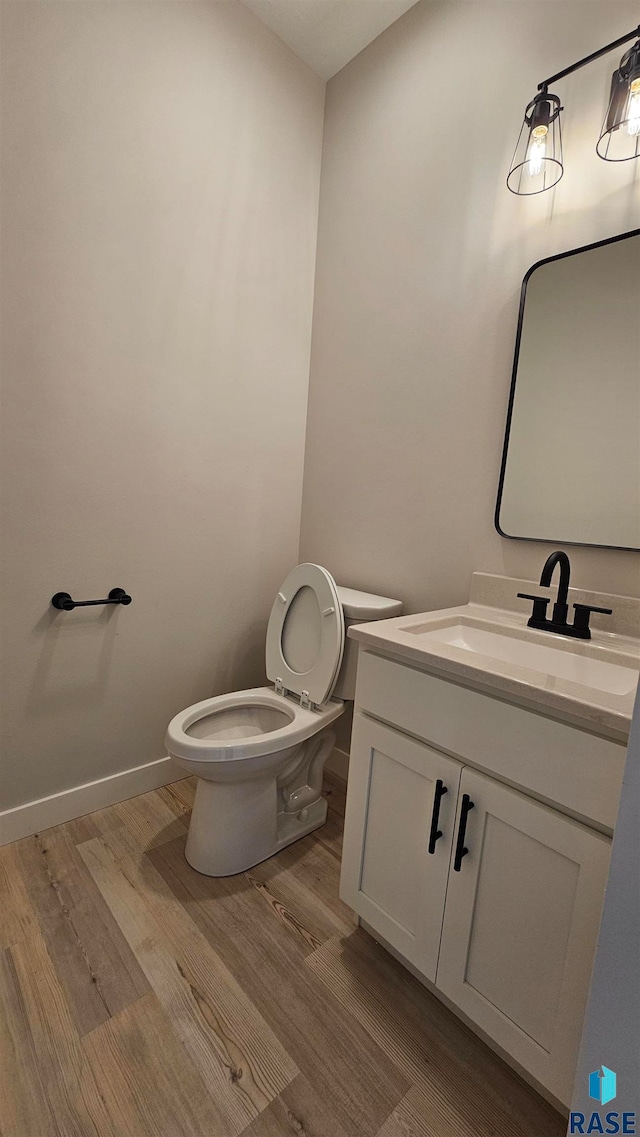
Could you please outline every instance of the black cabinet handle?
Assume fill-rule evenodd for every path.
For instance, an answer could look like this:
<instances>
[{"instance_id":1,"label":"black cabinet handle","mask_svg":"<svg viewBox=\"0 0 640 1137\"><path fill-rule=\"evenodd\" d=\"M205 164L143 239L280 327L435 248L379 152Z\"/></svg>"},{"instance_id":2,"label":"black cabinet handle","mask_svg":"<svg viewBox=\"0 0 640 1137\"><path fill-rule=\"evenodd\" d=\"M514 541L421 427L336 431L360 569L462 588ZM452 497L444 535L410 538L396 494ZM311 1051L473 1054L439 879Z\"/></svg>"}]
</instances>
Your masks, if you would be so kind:
<instances>
[{"instance_id":1,"label":"black cabinet handle","mask_svg":"<svg viewBox=\"0 0 640 1137\"><path fill-rule=\"evenodd\" d=\"M448 791L442 780L438 779L435 784L435 791L428 850L429 854L434 854L436 846L437 840L441 838L443 834L438 828L441 799Z\"/></svg>"},{"instance_id":2,"label":"black cabinet handle","mask_svg":"<svg viewBox=\"0 0 640 1137\"><path fill-rule=\"evenodd\" d=\"M470 810L474 808L474 803L468 794L463 794L460 814L458 835L456 846L454 863L453 867L454 871L459 872L461 867L462 859L467 855L469 851L464 844L465 840L467 820Z\"/></svg>"}]
</instances>

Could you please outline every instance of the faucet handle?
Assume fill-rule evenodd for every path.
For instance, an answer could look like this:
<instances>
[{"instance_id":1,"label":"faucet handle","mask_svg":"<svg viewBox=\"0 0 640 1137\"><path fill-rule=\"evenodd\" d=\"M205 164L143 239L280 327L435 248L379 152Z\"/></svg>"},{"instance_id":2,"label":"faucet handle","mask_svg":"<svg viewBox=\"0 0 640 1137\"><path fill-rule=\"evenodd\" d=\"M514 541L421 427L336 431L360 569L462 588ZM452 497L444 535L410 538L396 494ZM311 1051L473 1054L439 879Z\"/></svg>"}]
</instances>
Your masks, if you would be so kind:
<instances>
[{"instance_id":1,"label":"faucet handle","mask_svg":"<svg viewBox=\"0 0 640 1137\"><path fill-rule=\"evenodd\" d=\"M517 597L533 601L533 609L532 614L528 622L528 626L535 627L546 623L546 613L549 602L549 598L542 597L529 594L517 593Z\"/></svg>"},{"instance_id":2,"label":"faucet handle","mask_svg":"<svg viewBox=\"0 0 640 1137\"><path fill-rule=\"evenodd\" d=\"M589 622L591 613L596 613L609 615L613 614L613 610L608 608L575 603L573 605L575 612L574 623L573 627L588 634L583 638L590 638L590 633Z\"/></svg>"}]
</instances>

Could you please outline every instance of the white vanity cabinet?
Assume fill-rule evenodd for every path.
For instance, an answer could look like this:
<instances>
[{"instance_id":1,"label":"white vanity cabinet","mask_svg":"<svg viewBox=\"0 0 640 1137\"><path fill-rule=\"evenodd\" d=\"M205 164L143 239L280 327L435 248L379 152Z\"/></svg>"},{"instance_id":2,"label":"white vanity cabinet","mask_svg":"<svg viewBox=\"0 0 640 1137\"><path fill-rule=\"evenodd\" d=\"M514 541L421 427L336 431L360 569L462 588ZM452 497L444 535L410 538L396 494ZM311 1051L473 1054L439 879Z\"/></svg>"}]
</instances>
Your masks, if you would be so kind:
<instances>
[{"instance_id":1,"label":"white vanity cabinet","mask_svg":"<svg viewBox=\"0 0 640 1137\"><path fill-rule=\"evenodd\" d=\"M474 804L466 819L465 846L469 851L456 872L452 863L447 892L436 983L446 996L560 1100L569 1103L609 863L611 840L550 808L467 767L462 772L458 819L466 796Z\"/></svg>"},{"instance_id":2,"label":"white vanity cabinet","mask_svg":"<svg viewBox=\"0 0 640 1137\"><path fill-rule=\"evenodd\" d=\"M427 673L361 650L348 786L341 895L373 931L558 1100L569 1105L608 868L611 838L574 817L600 794L595 760L603 761L602 782L620 776L624 747ZM555 746L555 772L540 802L540 769L553 760ZM593 825L606 826L611 806L602 798ZM510 786L507 727L514 751ZM571 777L575 783L575 801L571 801ZM561 808L554 808L554 788ZM407 679L412 698L406 702Z\"/></svg>"},{"instance_id":3,"label":"white vanity cabinet","mask_svg":"<svg viewBox=\"0 0 640 1137\"><path fill-rule=\"evenodd\" d=\"M349 783L349 822L345 829L341 893L346 902L428 979L435 981L462 764L395 730L355 713Z\"/></svg>"}]
</instances>

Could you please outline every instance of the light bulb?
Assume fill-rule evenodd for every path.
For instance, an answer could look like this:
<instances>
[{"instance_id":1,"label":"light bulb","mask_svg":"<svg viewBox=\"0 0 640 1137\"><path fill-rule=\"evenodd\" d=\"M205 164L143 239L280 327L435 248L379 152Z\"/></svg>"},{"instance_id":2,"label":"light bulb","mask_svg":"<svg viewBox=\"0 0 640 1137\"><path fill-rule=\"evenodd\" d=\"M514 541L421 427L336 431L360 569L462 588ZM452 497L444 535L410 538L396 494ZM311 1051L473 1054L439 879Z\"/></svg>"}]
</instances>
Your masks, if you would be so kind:
<instances>
[{"instance_id":1,"label":"light bulb","mask_svg":"<svg viewBox=\"0 0 640 1137\"><path fill-rule=\"evenodd\" d=\"M548 127L545 125L537 125L531 132L531 137L527 156L528 172L531 177L536 177L541 173L546 155L546 140L548 133Z\"/></svg>"},{"instance_id":2,"label":"light bulb","mask_svg":"<svg viewBox=\"0 0 640 1137\"><path fill-rule=\"evenodd\" d=\"M626 125L628 134L632 136L640 134L640 77L632 80L629 87L629 99L626 116L627 121Z\"/></svg>"}]
</instances>

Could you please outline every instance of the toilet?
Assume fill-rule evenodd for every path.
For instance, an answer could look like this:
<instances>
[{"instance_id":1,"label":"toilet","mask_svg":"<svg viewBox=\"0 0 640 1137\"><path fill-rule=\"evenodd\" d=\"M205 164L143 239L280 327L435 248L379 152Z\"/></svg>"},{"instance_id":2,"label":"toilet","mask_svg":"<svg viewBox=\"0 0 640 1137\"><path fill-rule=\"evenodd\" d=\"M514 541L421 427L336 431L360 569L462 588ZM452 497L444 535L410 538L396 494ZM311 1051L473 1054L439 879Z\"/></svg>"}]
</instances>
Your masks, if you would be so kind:
<instances>
[{"instance_id":1,"label":"toilet","mask_svg":"<svg viewBox=\"0 0 640 1137\"><path fill-rule=\"evenodd\" d=\"M344 636L348 625L397 616L403 609L400 601L338 586L328 571L315 564L300 564L290 572L277 594L269 618L266 640L266 674L272 685L213 697L190 706L172 719L167 730L166 745L169 755L198 781L185 852L191 867L209 876L225 876L243 872L324 824L328 805L322 794L324 764L336 743L332 725L343 712L345 700L354 700L357 646Z\"/></svg>"}]
</instances>

